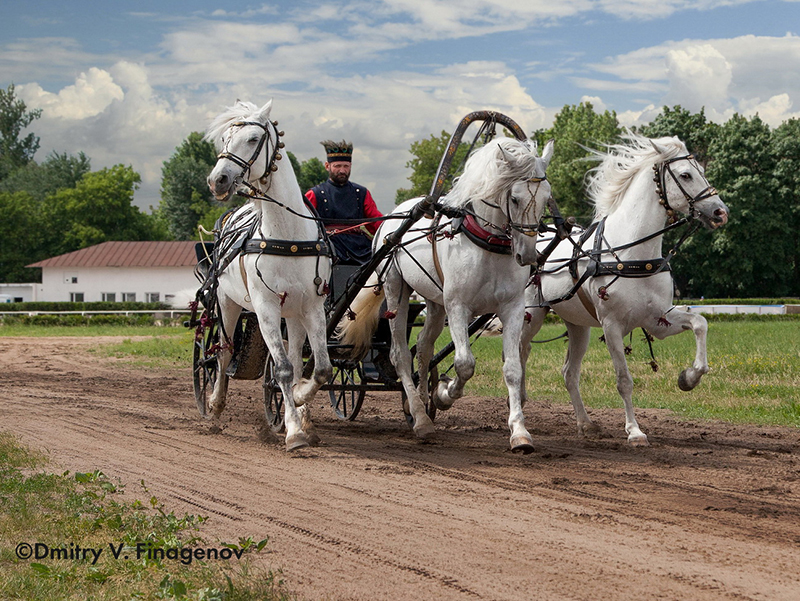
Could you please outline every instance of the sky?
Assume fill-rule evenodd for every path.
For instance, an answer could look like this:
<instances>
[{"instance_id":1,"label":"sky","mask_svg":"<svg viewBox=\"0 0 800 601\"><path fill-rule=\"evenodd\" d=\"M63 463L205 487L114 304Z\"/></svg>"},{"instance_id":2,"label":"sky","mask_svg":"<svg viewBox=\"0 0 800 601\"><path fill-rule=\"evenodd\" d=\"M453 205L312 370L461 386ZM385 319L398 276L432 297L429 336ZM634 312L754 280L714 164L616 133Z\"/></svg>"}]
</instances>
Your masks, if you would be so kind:
<instances>
[{"instance_id":1,"label":"sky","mask_svg":"<svg viewBox=\"0 0 800 601\"><path fill-rule=\"evenodd\" d=\"M679 105L721 124L736 113L749 117L756 115L773 127L800 114L800 0L290 0L226 3L204 0L80 1L4 0L0 28L0 86L15 85L16 95L31 109L42 108L42 116L29 128L41 138L38 162L52 152L87 153L95 170L117 164L130 165L143 177L133 203L146 212L159 204L162 165L192 131L204 132L212 118L240 99L260 105L273 100L272 118L279 120L287 148L301 160L324 157L322 139L347 139L355 144L352 180L370 188L382 212L391 211L397 188L409 187L410 144L454 128L463 116L475 110L496 110L510 117L527 132L549 127L562 107L590 100L597 111L614 110L622 126L650 122L664 106Z\"/></svg>"}]
</instances>

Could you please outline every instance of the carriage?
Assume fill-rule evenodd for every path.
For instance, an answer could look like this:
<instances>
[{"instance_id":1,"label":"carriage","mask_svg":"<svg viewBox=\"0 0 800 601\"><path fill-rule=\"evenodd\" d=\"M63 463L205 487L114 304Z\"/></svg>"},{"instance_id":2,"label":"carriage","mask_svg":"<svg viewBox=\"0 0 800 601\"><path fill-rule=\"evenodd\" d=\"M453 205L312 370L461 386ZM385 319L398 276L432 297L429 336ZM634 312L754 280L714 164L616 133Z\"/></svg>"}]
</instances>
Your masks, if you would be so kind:
<instances>
[{"instance_id":1,"label":"carriage","mask_svg":"<svg viewBox=\"0 0 800 601\"><path fill-rule=\"evenodd\" d=\"M528 189L527 205L517 211L536 211L535 217L523 219L514 226L522 239L534 237L542 226L544 205L548 207L558 235L563 238L568 234L548 188L540 190L546 166L527 143L522 129L507 116L492 111L478 111L465 116L459 124L442 159L430 194L414 203L410 210L394 217L397 226L376 245L372 259L363 266L334 265L326 291L325 307L327 352L331 367L328 378L316 389L327 391L334 414L341 420L355 420L368 391L399 391L403 410L410 427L418 426L419 414L415 419L408 396L408 385L404 386L390 358L392 339L405 336L404 345L408 346L412 329L421 319L426 308L424 301L408 304L403 326L396 327L385 314L385 305L366 352L354 353L353 345L342 341L335 331L359 293L373 284L367 283L387 256L403 244L402 239L419 220L432 221L434 210L442 194L455 153L467 128L476 121L481 124L472 147L482 138L484 145L493 139L498 125L507 128L533 158L526 157L524 183ZM231 247L242 249L255 230L251 228L250 233L229 244L202 242L197 245L198 263L196 273L201 283L187 326L196 329L193 357L193 380L195 397L200 414L205 417L215 412L211 398L220 378L262 380L265 415L270 427L277 432L285 429L286 389L279 381L277 363L262 334L259 316L243 304L232 332L225 332L217 297L218 285L217 276L229 266L239 267L246 282L245 266L238 265ZM242 167L239 185L246 184L263 146L271 142L263 139L248 161L229 152L227 140L221 156ZM425 381L434 391L439 382L437 366L457 349L454 341L432 357L426 357ZM311 378L315 370L316 354L307 337L302 346L302 377ZM468 336L479 336L484 326L494 317L494 313L482 313L468 324ZM252 119L231 121L229 127L258 126L269 132L269 121L264 125ZM437 410L436 398L423 400L425 416L432 420ZM287 323L281 319L280 334L284 348L289 349ZM221 352L229 352L230 360L227 364L218 360ZM277 168L265 165L263 179ZM510 254L510 233L506 247L500 250L505 254ZM419 384L420 374L418 370L413 375L414 386ZM227 187L217 197L232 195ZM256 192L251 198L264 199L261 192ZM505 184L509 197L513 182ZM512 159L508 151L498 148L500 152ZM536 194L543 199L537 207ZM409 350L414 356L415 346Z\"/></svg>"}]
</instances>

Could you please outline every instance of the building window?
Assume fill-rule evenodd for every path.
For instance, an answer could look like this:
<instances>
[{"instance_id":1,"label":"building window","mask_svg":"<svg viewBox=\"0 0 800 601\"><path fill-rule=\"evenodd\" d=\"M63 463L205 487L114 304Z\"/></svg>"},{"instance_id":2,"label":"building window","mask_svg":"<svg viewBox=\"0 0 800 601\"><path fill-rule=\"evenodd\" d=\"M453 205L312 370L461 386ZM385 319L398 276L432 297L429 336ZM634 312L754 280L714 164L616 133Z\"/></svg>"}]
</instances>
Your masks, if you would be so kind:
<instances>
[{"instance_id":1,"label":"building window","mask_svg":"<svg viewBox=\"0 0 800 601\"><path fill-rule=\"evenodd\" d=\"M84 293L80 292L71 292L70 295L70 302L84 302Z\"/></svg>"},{"instance_id":2,"label":"building window","mask_svg":"<svg viewBox=\"0 0 800 601\"><path fill-rule=\"evenodd\" d=\"M153 303L161 301L160 300L160 293L155 292L155 293L150 292L152 293L146 293L145 296L145 301L149 303Z\"/></svg>"},{"instance_id":3,"label":"building window","mask_svg":"<svg viewBox=\"0 0 800 601\"><path fill-rule=\"evenodd\" d=\"M114 293L102 293L102 301L107 302L116 302L116 294Z\"/></svg>"},{"instance_id":4,"label":"building window","mask_svg":"<svg viewBox=\"0 0 800 601\"><path fill-rule=\"evenodd\" d=\"M78 275L76 274L65 274L64 279L65 283L68 284L77 284L78 282Z\"/></svg>"},{"instance_id":5,"label":"building window","mask_svg":"<svg viewBox=\"0 0 800 601\"><path fill-rule=\"evenodd\" d=\"M122 293L122 301L125 302L136 302L136 293Z\"/></svg>"}]
</instances>

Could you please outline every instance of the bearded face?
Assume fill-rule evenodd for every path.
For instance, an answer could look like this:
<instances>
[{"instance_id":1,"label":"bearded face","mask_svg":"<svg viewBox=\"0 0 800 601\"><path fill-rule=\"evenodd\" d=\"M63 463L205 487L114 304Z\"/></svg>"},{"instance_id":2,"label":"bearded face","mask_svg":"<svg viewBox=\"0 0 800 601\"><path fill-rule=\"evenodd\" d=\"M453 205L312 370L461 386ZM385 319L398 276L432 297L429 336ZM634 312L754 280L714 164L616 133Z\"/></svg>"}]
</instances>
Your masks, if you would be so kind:
<instances>
[{"instance_id":1,"label":"bearded face","mask_svg":"<svg viewBox=\"0 0 800 601\"><path fill-rule=\"evenodd\" d=\"M342 185L348 182L349 180L351 169L351 163L348 161L338 161L330 163L326 162L325 167L332 182L338 185Z\"/></svg>"}]
</instances>

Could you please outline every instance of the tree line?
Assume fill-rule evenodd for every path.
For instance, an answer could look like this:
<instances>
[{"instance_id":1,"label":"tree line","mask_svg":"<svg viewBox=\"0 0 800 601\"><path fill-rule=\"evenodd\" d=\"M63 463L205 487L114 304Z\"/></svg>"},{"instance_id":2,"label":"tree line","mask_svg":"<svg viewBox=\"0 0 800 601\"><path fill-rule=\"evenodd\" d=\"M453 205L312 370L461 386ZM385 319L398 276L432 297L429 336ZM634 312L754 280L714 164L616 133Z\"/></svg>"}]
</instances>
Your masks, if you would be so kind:
<instances>
[{"instance_id":1,"label":"tree line","mask_svg":"<svg viewBox=\"0 0 800 601\"><path fill-rule=\"evenodd\" d=\"M117 165L92 172L88 156L54 152L38 163L34 158L40 142L35 133L22 134L42 115L40 110L30 110L15 96L13 84L0 92L0 209L4 218L0 224L0 282L31 282L39 276L27 264L110 240L197 240L199 224L208 230L231 205L218 203L210 193L205 180L216 161L216 150L199 132L192 132L163 164L160 202L149 215L133 205L133 195L141 180L131 166ZM767 297L800 296L800 241L796 233L800 224L800 119L789 119L773 130L757 116L751 118L735 115L722 125L709 122L703 114L676 107L664 107L658 118L636 130L649 137L678 136L705 167L707 176L731 210L729 224L715 232L699 231L684 244L672 263L677 292L684 297ZM623 131L613 111L596 112L590 103L563 106L551 127L529 133L541 146L553 137L556 150L547 173L562 214L575 216L579 224L589 224L592 208L584 196L584 177L592 165L590 148L602 150L604 145L618 142ZM410 187L397 190L395 203L428 193L451 134L445 131L410 144ZM327 178L323 162L317 158L301 161L289 151L288 156L303 191ZM463 141L454 159L455 176L471 145ZM665 245L671 246L679 234L666 236Z\"/></svg>"}]
</instances>

